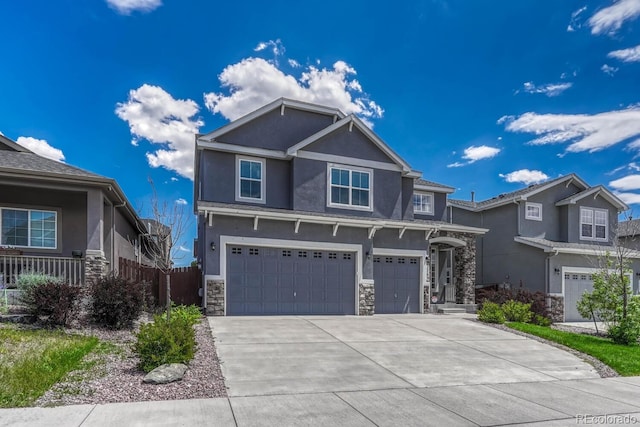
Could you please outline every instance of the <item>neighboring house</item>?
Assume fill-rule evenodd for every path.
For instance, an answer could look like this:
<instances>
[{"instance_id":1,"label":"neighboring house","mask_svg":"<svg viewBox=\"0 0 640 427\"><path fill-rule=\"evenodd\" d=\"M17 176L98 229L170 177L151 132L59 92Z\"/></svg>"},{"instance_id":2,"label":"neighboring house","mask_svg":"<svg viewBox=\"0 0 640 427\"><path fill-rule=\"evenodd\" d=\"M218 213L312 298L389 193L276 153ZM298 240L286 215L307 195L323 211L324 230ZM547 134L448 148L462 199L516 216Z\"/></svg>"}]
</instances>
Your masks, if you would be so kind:
<instances>
[{"instance_id":1,"label":"neighboring house","mask_svg":"<svg viewBox=\"0 0 640 427\"><path fill-rule=\"evenodd\" d=\"M539 291L553 296L557 305L551 308L566 321L576 321L583 320L577 311L576 304L584 291L593 289L592 276L606 252L615 250L618 214L628 209L627 205L601 184L592 188L574 173L479 202L449 199L449 214L453 221L470 226L488 228L489 232L477 238L477 249L476 276L478 285L510 284L512 288L521 286L532 291ZM636 251L628 250L634 273L631 277L634 293L638 291L638 276L640 272L640 256Z\"/></svg>"},{"instance_id":2,"label":"neighboring house","mask_svg":"<svg viewBox=\"0 0 640 427\"><path fill-rule=\"evenodd\" d=\"M59 162L38 155L0 134L0 278L3 284L13 284L17 275L25 271L37 271L64 277L71 282L78 284L102 274L118 269L118 257L140 261L145 257L140 248L140 240L147 230L132 208L121 189L114 180Z\"/></svg>"},{"instance_id":3,"label":"neighboring house","mask_svg":"<svg viewBox=\"0 0 640 427\"><path fill-rule=\"evenodd\" d=\"M640 220L631 218L624 221L620 221L618 225L617 236L618 240L622 246L636 250L640 250Z\"/></svg>"},{"instance_id":4,"label":"neighboring house","mask_svg":"<svg viewBox=\"0 0 640 427\"><path fill-rule=\"evenodd\" d=\"M465 303L474 303L475 237L487 230L444 222L447 196L454 188L419 179L421 174L413 169L359 119L332 108L284 99L279 99L210 133L196 136L194 209L198 216L198 236L195 251L204 276L205 304L208 313L218 315L420 313L428 309L432 297Z\"/></svg>"}]
</instances>

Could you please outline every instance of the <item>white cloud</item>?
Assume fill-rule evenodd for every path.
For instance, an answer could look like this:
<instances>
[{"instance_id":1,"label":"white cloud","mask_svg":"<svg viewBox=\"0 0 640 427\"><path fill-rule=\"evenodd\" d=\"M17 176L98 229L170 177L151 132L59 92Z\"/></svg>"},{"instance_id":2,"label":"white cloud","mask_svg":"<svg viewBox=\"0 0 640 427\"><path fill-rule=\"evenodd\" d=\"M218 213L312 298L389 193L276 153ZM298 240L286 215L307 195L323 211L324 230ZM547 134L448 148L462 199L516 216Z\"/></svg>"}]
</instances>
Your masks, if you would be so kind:
<instances>
[{"instance_id":1,"label":"white cloud","mask_svg":"<svg viewBox=\"0 0 640 427\"><path fill-rule=\"evenodd\" d=\"M465 166L473 163L479 160L488 159L494 157L500 153L501 149L484 145L479 146L471 146L465 149L463 154L462 159L467 160L466 162L457 162L447 165L447 167L452 168Z\"/></svg>"},{"instance_id":2,"label":"white cloud","mask_svg":"<svg viewBox=\"0 0 640 427\"><path fill-rule=\"evenodd\" d=\"M191 252L191 249L188 248L182 245L179 246L179 251L186 252Z\"/></svg>"},{"instance_id":3,"label":"white cloud","mask_svg":"<svg viewBox=\"0 0 640 427\"><path fill-rule=\"evenodd\" d=\"M524 82L522 91L532 94L543 94L549 97L554 97L559 95L563 92L572 87L573 83L569 82L563 83L549 83L540 85L536 85L532 82ZM516 91L517 94L520 91Z\"/></svg>"},{"instance_id":4,"label":"white cloud","mask_svg":"<svg viewBox=\"0 0 640 427\"><path fill-rule=\"evenodd\" d=\"M134 11L149 12L154 10L162 5L162 0L106 0L107 4L118 12L124 15L128 15Z\"/></svg>"},{"instance_id":5,"label":"white cloud","mask_svg":"<svg viewBox=\"0 0 640 427\"><path fill-rule=\"evenodd\" d=\"M587 6L585 6L575 11L571 14L571 20L569 25L568 23L567 30L569 32L573 32L577 29L581 27L581 21L579 18L582 13L587 10Z\"/></svg>"},{"instance_id":6,"label":"white cloud","mask_svg":"<svg viewBox=\"0 0 640 427\"><path fill-rule=\"evenodd\" d=\"M31 137L25 137L21 136L17 138L16 142L26 148L41 156L60 162L64 162L65 158L63 151L52 146L45 140L38 139Z\"/></svg>"},{"instance_id":7,"label":"white cloud","mask_svg":"<svg viewBox=\"0 0 640 427\"><path fill-rule=\"evenodd\" d=\"M180 180L176 177L172 177L171 176L170 181L175 182L179 181Z\"/></svg>"},{"instance_id":8,"label":"white cloud","mask_svg":"<svg viewBox=\"0 0 640 427\"><path fill-rule=\"evenodd\" d=\"M537 183L547 180L549 176L542 172L538 170L521 169L521 170L514 171L507 174L499 174L500 177L505 179L506 182L513 183L522 183L526 185Z\"/></svg>"},{"instance_id":9,"label":"white cloud","mask_svg":"<svg viewBox=\"0 0 640 427\"><path fill-rule=\"evenodd\" d=\"M606 74L610 76L613 76L619 69L619 68L611 66L610 66L607 64L603 64L601 68L602 71Z\"/></svg>"},{"instance_id":10,"label":"white cloud","mask_svg":"<svg viewBox=\"0 0 640 427\"><path fill-rule=\"evenodd\" d=\"M623 62L640 62L640 45L630 48L613 51L608 53L608 57L617 59Z\"/></svg>"},{"instance_id":11,"label":"white cloud","mask_svg":"<svg viewBox=\"0 0 640 427\"><path fill-rule=\"evenodd\" d=\"M626 192L620 192L614 191L614 194L619 198L625 203L629 205L634 204L640 204L640 194L636 193Z\"/></svg>"},{"instance_id":12,"label":"white cloud","mask_svg":"<svg viewBox=\"0 0 640 427\"><path fill-rule=\"evenodd\" d=\"M183 198L178 198L175 202L176 204L181 205L186 205L188 204L187 200L186 200Z\"/></svg>"},{"instance_id":13,"label":"white cloud","mask_svg":"<svg viewBox=\"0 0 640 427\"><path fill-rule=\"evenodd\" d=\"M259 52L264 50L270 48L272 53L276 56L284 55L285 49L280 39L270 40L266 42L260 42L254 49L254 51Z\"/></svg>"},{"instance_id":14,"label":"white cloud","mask_svg":"<svg viewBox=\"0 0 640 427\"><path fill-rule=\"evenodd\" d=\"M640 106L634 106L627 109L594 114L540 114L529 112L518 117L510 116L505 116L498 120L498 124L506 124L505 129L510 132L531 133L539 136L528 143L532 145L540 145L570 143L566 150L568 152L595 152L634 138L640 137Z\"/></svg>"},{"instance_id":15,"label":"white cloud","mask_svg":"<svg viewBox=\"0 0 640 427\"><path fill-rule=\"evenodd\" d=\"M176 172L186 178L193 179L194 147L194 135L204 123L198 118L193 118L199 111L198 105L192 100L177 100L160 87L145 84L137 89L130 91L128 100L122 103L118 103L115 112L117 116L128 123L134 139L145 139L153 144L158 144L155 150L146 154L149 165L153 167L162 167Z\"/></svg>"},{"instance_id":16,"label":"white cloud","mask_svg":"<svg viewBox=\"0 0 640 427\"><path fill-rule=\"evenodd\" d=\"M640 16L640 0L618 0L612 5L602 9L592 16L588 21L592 34L601 34L605 33L611 35L616 33L621 27L624 22L633 20Z\"/></svg>"},{"instance_id":17,"label":"white cloud","mask_svg":"<svg viewBox=\"0 0 640 427\"><path fill-rule=\"evenodd\" d=\"M634 174L636 175L629 175L619 179L610 182L609 186L617 190L627 191L630 190L640 190L640 175Z\"/></svg>"},{"instance_id":18,"label":"white cloud","mask_svg":"<svg viewBox=\"0 0 640 427\"><path fill-rule=\"evenodd\" d=\"M336 61L330 69L317 67L312 65L302 68L299 76L283 73L277 65L261 58L248 58L226 67L218 77L222 87L228 90L228 94L211 92L204 94L205 105L214 114L219 113L229 120L234 120L280 97L285 97L338 108L347 114L353 113L359 116L368 126L372 127L372 120L383 116L384 110L364 93L358 81L352 77L356 74L356 70L343 61Z\"/></svg>"},{"instance_id":19,"label":"white cloud","mask_svg":"<svg viewBox=\"0 0 640 427\"><path fill-rule=\"evenodd\" d=\"M297 61L294 59L288 59L288 62L291 67L296 68L300 68L301 66L301 64Z\"/></svg>"}]
</instances>

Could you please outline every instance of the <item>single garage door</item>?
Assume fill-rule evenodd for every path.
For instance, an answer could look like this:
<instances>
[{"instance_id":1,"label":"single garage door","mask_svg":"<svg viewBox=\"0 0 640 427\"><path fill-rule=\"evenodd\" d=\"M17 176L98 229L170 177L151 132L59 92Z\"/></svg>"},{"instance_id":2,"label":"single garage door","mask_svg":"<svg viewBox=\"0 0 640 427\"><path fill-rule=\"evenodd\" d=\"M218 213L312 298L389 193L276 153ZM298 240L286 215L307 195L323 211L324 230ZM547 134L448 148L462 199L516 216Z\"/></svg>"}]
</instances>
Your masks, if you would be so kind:
<instances>
[{"instance_id":1,"label":"single garage door","mask_svg":"<svg viewBox=\"0 0 640 427\"><path fill-rule=\"evenodd\" d=\"M590 292L593 290L593 278L591 274L581 273L570 273L565 273L565 322L572 322L585 321L590 320L582 317L577 310L577 302L581 299L582 295L585 291Z\"/></svg>"},{"instance_id":2,"label":"single garage door","mask_svg":"<svg viewBox=\"0 0 640 427\"><path fill-rule=\"evenodd\" d=\"M334 315L355 314L355 254L348 252L283 248L270 248L254 246L228 246L227 251L227 315L276 315L329 314Z\"/></svg>"},{"instance_id":3,"label":"single garage door","mask_svg":"<svg viewBox=\"0 0 640 427\"><path fill-rule=\"evenodd\" d=\"M373 274L375 290L375 313L379 314L390 313L420 313L420 257L375 256L373 260L374 270Z\"/></svg>"}]
</instances>

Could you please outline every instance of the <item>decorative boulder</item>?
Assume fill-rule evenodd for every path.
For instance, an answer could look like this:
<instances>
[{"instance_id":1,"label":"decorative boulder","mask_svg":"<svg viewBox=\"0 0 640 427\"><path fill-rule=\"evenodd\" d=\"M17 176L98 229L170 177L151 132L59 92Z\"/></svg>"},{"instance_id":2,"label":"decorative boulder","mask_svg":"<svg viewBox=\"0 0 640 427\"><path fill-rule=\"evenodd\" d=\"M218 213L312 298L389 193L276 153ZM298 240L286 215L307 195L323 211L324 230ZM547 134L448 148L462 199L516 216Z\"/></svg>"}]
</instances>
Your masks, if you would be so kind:
<instances>
[{"instance_id":1,"label":"decorative boulder","mask_svg":"<svg viewBox=\"0 0 640 427\"><path fill-rule=\"evenodd\" d=\"M179 363L163 364L150 372L144 377L143 382L153 384L164 384L174 382L182 379L187 369L186 365Z\"/></svg>"}]
</instances>

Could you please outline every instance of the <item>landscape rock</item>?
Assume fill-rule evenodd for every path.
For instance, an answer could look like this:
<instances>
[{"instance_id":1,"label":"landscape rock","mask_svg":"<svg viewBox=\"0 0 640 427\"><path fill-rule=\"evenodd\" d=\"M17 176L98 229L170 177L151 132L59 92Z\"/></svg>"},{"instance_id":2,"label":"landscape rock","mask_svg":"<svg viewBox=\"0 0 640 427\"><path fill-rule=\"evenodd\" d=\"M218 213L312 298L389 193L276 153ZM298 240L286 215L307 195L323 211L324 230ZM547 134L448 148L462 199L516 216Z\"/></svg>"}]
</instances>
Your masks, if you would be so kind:
<instances>
[{"instance_id":1,"label":"landscape rock","mask_svg":"<svg viewBox=\"0 0 640 427\"><path fill-rule=\"evenodd\" d=\"M144 377L143 382L153 384L165 384L181 380L183 377L187 369L186 365L179 363L163 364L150 372Z\"/></svg>"}]
</instances>

